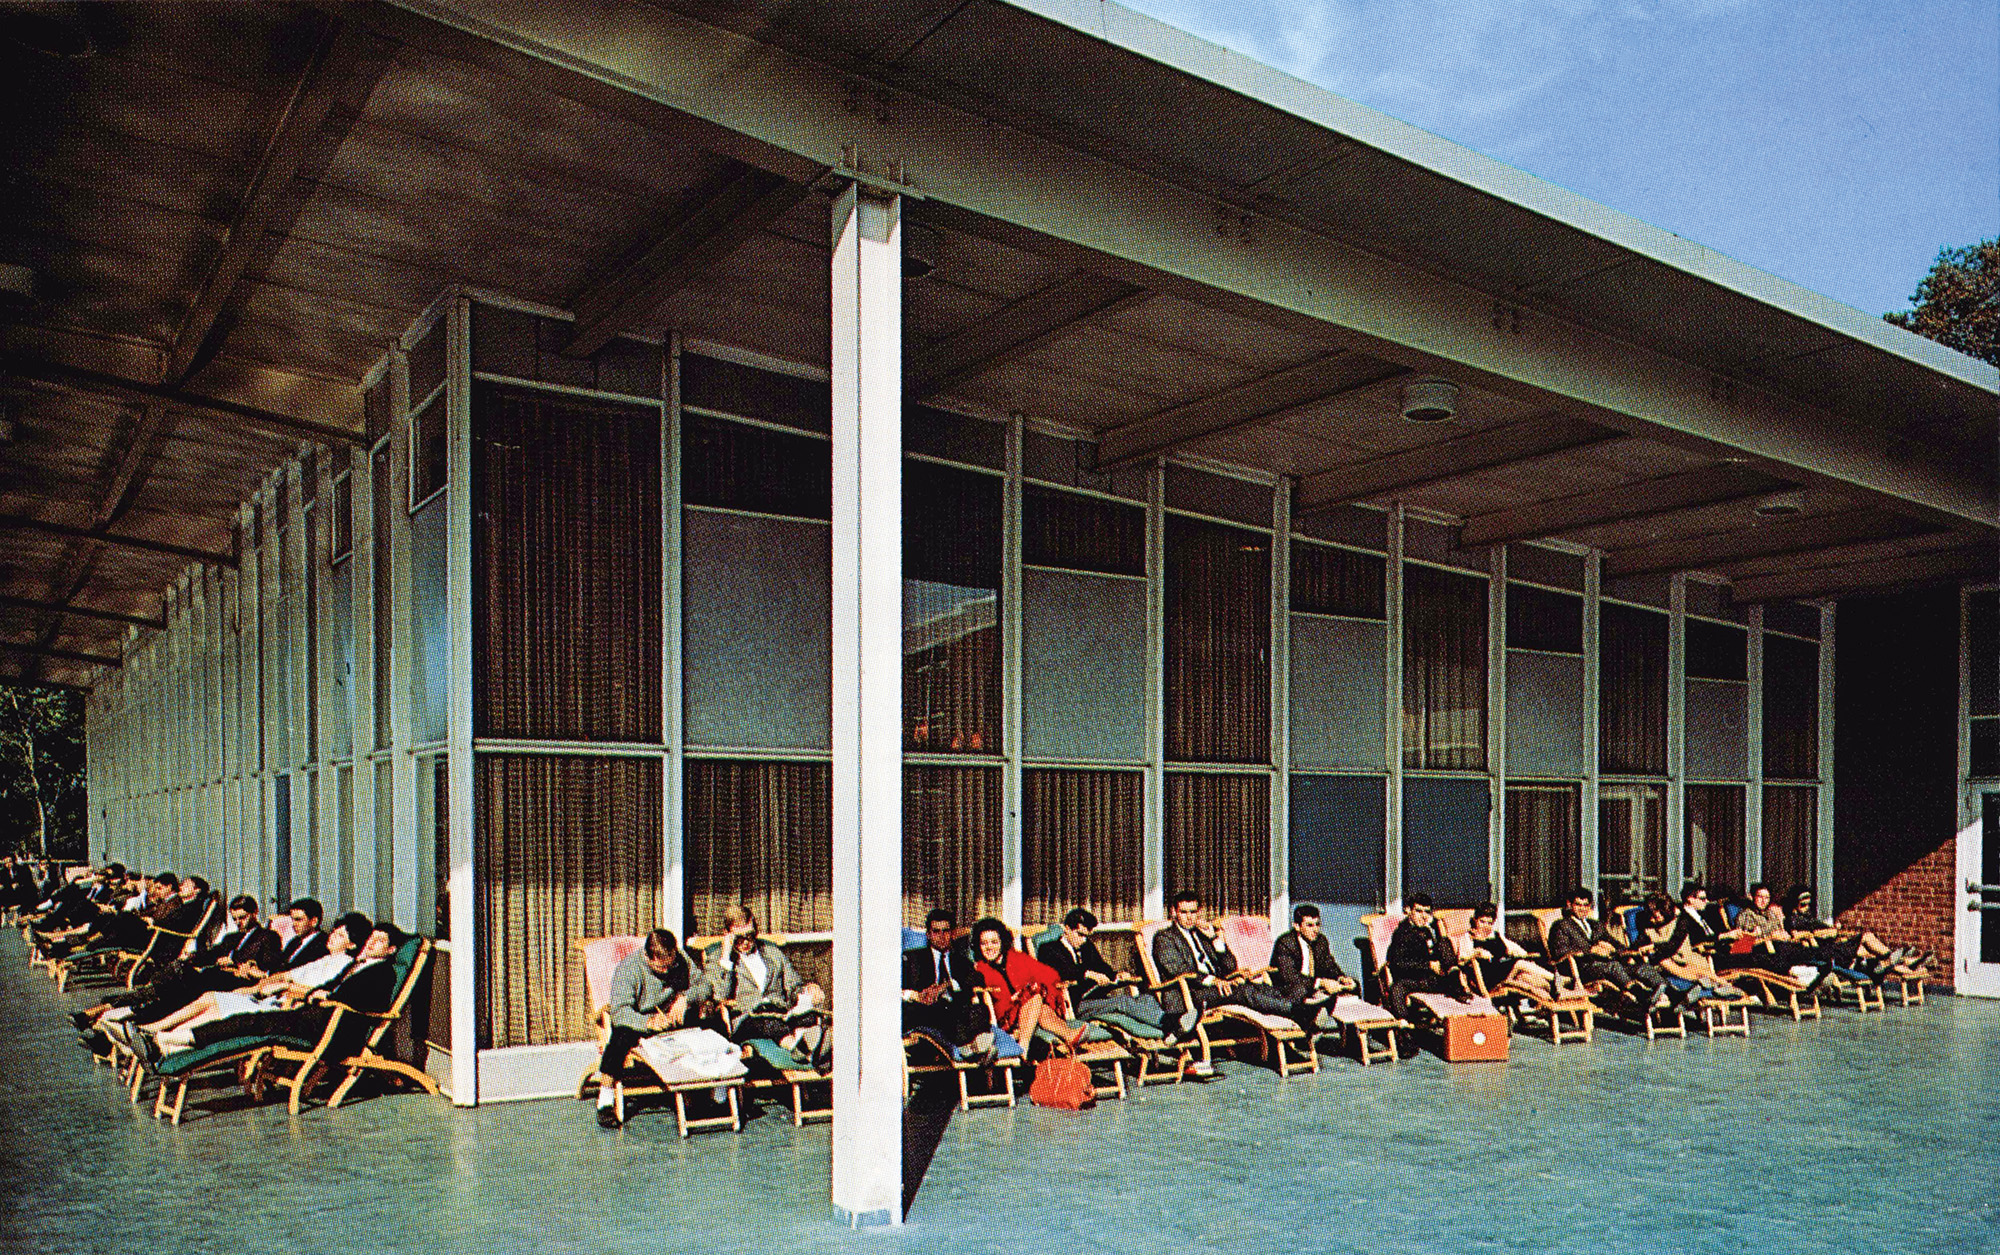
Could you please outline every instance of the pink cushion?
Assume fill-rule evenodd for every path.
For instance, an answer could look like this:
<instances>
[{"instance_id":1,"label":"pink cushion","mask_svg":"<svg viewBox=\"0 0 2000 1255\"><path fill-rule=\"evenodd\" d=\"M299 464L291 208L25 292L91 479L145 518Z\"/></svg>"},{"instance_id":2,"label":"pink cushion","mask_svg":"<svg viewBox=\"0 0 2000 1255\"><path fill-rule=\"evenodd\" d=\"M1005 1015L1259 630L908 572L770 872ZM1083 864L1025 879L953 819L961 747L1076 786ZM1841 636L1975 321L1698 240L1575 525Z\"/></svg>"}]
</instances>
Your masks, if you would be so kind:
<instances>
[{"instance_id":1,"label":"pink cushion","mask_svg":"<svg viewBox=\"0 0 2000 1255\"><path fill-rule=\"evenodd\" d=\"M1488 998L1480 997L1464 1000L1436 994L1418 993L1411 995L1411 1000L1424 1006L1442 1018L1459 1015L1476 1014L1489 1015L1498 1013L1493 1003Z\"/></svg>"},{"instance_id":2,"label":"pink cushion","mask_svg":"<svg viewBox=\"0 0 2000 1255\"><path fill-rule=\"evenodd\" d=\"M1153 964L1153 952L1151 944L1155 935L1166 925L1166 920L1138 923L1135 927L1135 943L1141 957L1141 962L1151 981L1158 982L1160 977Z\"/></svg>"},{"instance_id":3,"label":"pink cushion","mask_svg":"<svg viewBox=\"0 0 2000 1255\"><path fill-rule=\"evenodd\" d=\"M1438 923L1442 926L1447 938L1454 938L1468 932L1472 913L1472 908L1453 908L1435 911L1435 915Z\"/></svg>"},{"instance_id":4,"label":"pink cushion","mask_svg":"<svg viewBox=\"0 0 2000 1255\"><path fill-rule=\"evenodd\" d=\"M608 1002L610 980L618 965L627 957L642 947L645 940L643 936L613 936L585 940L578 943L584 957L586 988L592 1016Z\"/></svg>"},{"instance_id":5,"label":"pink cushion","mask_svg":"<svg viewBox=\"0 0 2000 1255\"><path fill-rule=\"evenodd\" d=\"M1403 918L1401 914L1379 914L1362 917L1367 930L1372 950L1373 963L1379 968L1386 965L1391 937Z\"/></svg>"},{"instance_id":6,"label":"pink cushion","mask_svg":"<svg viewBox=\"0 0 2000 1255\"><path fill-rule=\"evenodd\" d=\"M1274 941L1270 920L1262 916L1234 915L1225 918L1222 922L1223 933L1240 967L1252 969L1268 966Z\"/></svg>"},{"instance_id":7,"label":"pink cushion","mask_svg":"<svg viewBox=\"0 0 2000 1255\"><path fill-rule=\"evenodd\" d=\"M282 913L272 917L269 925L278 936L282 943L289 943L294 934L293 926L289 913Z\"/></svg>"}]
</instances>

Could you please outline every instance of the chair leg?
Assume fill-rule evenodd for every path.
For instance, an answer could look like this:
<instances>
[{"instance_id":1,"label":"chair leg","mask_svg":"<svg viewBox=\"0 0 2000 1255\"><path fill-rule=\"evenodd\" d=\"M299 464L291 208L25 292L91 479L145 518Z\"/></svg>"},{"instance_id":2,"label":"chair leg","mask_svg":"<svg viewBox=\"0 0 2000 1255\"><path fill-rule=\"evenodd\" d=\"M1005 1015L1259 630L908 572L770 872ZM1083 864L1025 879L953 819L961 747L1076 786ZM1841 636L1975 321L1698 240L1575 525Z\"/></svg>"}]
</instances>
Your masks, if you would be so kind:
<instances>
[{"instance_id":1,"label":"chair leg","mask_svg":"<svg viewBox=\"0 0 2000 1255\"><path fill-rule=\"evenodd\" d=\"M685 1092L678 1090L674 1090L674 1100L679 1136L684 1139L689 1136L688 1121L685 1108Z\"/></svg>"},{"instance_id":2,"label":"chair leg","mask_svg":"<svg viewBox=\"0 0 2000 1255\"><path fill-rule=\"evenodd\" d=\"M349 1068L346 1075L335 1089L330 1097L327 1105L329 1109L337 1109L361 1077L364 1069L357 1067Z\"/></svg>"}]
</instances>

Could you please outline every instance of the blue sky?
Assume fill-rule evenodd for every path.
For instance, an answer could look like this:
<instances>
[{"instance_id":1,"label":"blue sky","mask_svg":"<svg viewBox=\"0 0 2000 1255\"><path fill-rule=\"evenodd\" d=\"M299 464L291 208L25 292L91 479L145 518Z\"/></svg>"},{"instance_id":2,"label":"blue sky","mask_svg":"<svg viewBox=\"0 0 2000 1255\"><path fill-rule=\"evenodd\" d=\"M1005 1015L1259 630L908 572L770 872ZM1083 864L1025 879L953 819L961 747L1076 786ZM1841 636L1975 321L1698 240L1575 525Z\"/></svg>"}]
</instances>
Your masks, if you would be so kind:
<instances>
[{"instance_id":1,"label":"blue sky","mask_svg":"<svg viewBox=\"0 0 2000 1255\"><path fill-rule=\"evenodd\" d=\"M1232 0L1122 0L1132 7L1639 218L1874 314L1903 307L1940 248L2000 235L2000 7L1991 0Z\"/></svg>"}]
</instances>

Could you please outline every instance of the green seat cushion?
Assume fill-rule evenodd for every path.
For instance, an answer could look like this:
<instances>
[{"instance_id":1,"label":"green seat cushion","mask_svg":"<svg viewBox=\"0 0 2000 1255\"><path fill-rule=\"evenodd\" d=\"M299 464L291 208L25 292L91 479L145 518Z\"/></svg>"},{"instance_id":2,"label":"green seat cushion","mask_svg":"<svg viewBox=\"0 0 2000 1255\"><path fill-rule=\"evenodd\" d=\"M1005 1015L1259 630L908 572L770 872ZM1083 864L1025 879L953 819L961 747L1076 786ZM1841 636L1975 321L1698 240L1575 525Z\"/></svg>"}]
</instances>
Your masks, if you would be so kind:
<instances>
[{"instance_id":1,"label":"green seat cushion","mask_svg":"<svg viewBox=\"0 0 2000 1255\"><path fill-rule=\"evenodd\" d=\"M1060 939L1062 931L1059 925L1050 925L1028 939L1027 946L1030 953L1038 952L1041 946L1048 943Z\"/></svg>"},{"instance_id":2,"label":"green seat cushion","mask_svg":"<svg viewBox=\"0 0 2000 1255\"><path fill-rule=\"evenodd\" d=\"M161 1075L171 1077L185 1076L212 1062L263 1047L283 1046L302 1051L310 1051L315 1043L294 1036L286 1035L259 1035L227 1039L165 1056L157 1067Z\"/></svg>"},{"instance_id":3,"label":"green seat cushion","mask_svg":"<svg viewBox=\"0 0 2000 1255\"><path fill-rule=\"evenodd\" d=\"M1097 1023L1113 1025L1130 1033L1137 1037L1149 1039L1160 1039L1164 1034L1156 1027L1119 1012L1106 1012L1092 1015L1091 1019Z\"/></svg>"},{"instance_id":4,"label":"green seat cushion","mask_svg":"<svg viewBox=\"0 0 2000 1255\"><path fill-rule=\"evenodd\" d=\"M805 1066L792 1051L785 1049L776 1042L766 1038L753 1038L744 1043L762 1060L778 1071L797 1070Z\"/></svg>"}]
</instances>

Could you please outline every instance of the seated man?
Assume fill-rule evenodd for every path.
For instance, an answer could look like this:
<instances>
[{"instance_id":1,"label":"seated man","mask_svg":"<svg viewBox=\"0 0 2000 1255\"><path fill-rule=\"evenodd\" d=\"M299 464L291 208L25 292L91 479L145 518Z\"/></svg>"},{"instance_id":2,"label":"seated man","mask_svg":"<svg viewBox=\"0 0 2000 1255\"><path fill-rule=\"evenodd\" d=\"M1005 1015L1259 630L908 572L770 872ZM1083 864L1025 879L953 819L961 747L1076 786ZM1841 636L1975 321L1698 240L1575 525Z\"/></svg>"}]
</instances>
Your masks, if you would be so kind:
<instances>
[{"instance_id":1,"label":"seated man","mask_svg":"<svg viewBox=\"0 0 2000 1255\"><path fill-rule=\"evenodd\" d=\"M1068 987L1076 1018L1086 1020L1106 1014L1118 1014L1158 1030L1169 1042L1192 1030L1200 1012L1190 1007L1175 1017L1153 996L1126 988L1137 984L1135 976L1113 970L1091 939L1099 921L1088 908L1075 907L1064 916L1059 937L1044 943L1037 949L1036 958L1054 970Z\"/></svg>"},{"instance_id":2,"label":"seated man","mask_svg":"<svg viewBox=\"0 0 2000 1255\"><path fill-rule=\"evenodd\" d=\"M137 1033L156 1036L163 1050L185 1049L195 1043L194 1030L211 1023L261 1012L290 1009L304 1003L313 990L331 988L344 978L374 930L365 916L353 912L337 922L328 937L328 953L321 958L263 980L250 989L204 992L186 1005L153 1022L137 1022ZM132 1031L113 1018L106 1023L107 1032L138 1049ZM239 1035L235 1025L224 1036Z\"/></svg>"},{"instance_id":3,"label":"seated man","mask_svg":"<svg viewBox=\"0 0 2000 1255\"><path fill-rule=\"evenodd\" d=\"M612 973L607 1007L610 1029L598 1070L599 1085L596 1122L604 1129L619 1128L614 1079L623 1069L628 1055L642 1038L680 1027L685 1021L690 1004L688 992L692 983L689 966L671 930L655 929L648 934L642 947L626 957Z\"/></svg>"},{"instance_id":4,"label":"seated man","mask_svg":"<svg viewBox=\"0 0 2000 1255\"><path fill-rule=\"evenodd\" d=\"M282 947L277 934L259 921L257 899L240 894L227 905L228 926L213 942L183 959L166 964L152 981L71 1015L79 1030L88 1033L97 1017L119 1009L143 1023L158 1019L206 992L235 989L255 983L273 970Z\"/></svg>"},{"instance_id":5,"label":"seated man","mask_svg":"<svg viewBox=\"0 0 2000 1255\"><path fill-rule=\"evenodd\" d=\"M142 894L127 902L123 909L105 912L78 935L73 935L65 941L53 941L46 949L52 957L95 949L139 950L151 939L153 925L176 932L191 932L200 919L206 903L190 900L182 894L180 878L168 871L148 879Z\"/></svg>"},{"instance_id":6,"label":"seated man","mask_svg":"<svg viewBox=\"0 0 2000 1255\"><path fill-rule=\"evenodd\" d=\"M926 916L926 944L903 952L902 963L903 1031L925 1031L959 1054L969 1045L972 1053L987 1053L993 1049L990 1016L985 1003L975 997L973 991L983 986L967 949L954 945L955 915L946 908L935 908Z\"/></svg>"},{"instance_id":7,"label":"seated man","mask_svg":"<svg viewBox=\"0 0 2000 1255\"><path fill-rule=\"evenodd\" d=\"M739 1017L728 1036L739 1044L763 1038L787 1050L801 1050L809 1060L824 1043L822 1018L818 1011L825 995L818 984L804 981L780 945L759 937L757 920L746 906L729 906L724 914L726 938L712 951L701 979L700 998L731 1004Z\"/></svg>"},{"instance_id":8,"label":"seated man","mask_svg":"<svg viewBox=\"0 0 2000 1255\"><path fill-rule=\"evenodd\" d=\"M70 945L112 912L118 911L126 890L127 873L122 864L112 863L101 869L81 868L72 872L69 881L45 902L31 929L31 938L37 950L46 955L61 950L66 953Z\"/></svg>"},{"instance_id":9,"label":"seated man","mask_svg":"<svg viewBox=\"0 0 2000 1255\"><path fill-rule=\"evenodd\" d=\"M1562 915L1551 928L1548 940L1551 962L1558 965L1574 955L1580 978L1588 984L1603 982L1615 986L1626 999L1640 1007L1663 1006L1668 996L1665 976L1657 967L1637 961L1637 951L1631 951L1628 959L1601 920L1592 919L1594 899L1591 889L1579 886L1568 895Z\"/></svg>"},{"instance_id":10,"label":"seated man","mask_svg":"<svg viewBox=\"0 0 2000 1255\"><path fill-rule=\"evenodd\" d=\"M1385 995L1392 1011L1400 1018L1409 1019L1408 997L1418 993L1442 994L1456 997L1464 992L1455 974L1459 960L1457 951L1436 920L1432 898L1419 892L1406 898L1404 916L1391 936L1386 962L1392 982Z\"/></svg>"},{"instance_id":11,"label":"seated man","mask_svg":"<svg viewBox=\"0 0 2000 1255\"><path fill-rule=\"evenodd\" d=\"M1186 975L1198 1010L1204 1013L1216 1007L1233 1005L1294 1020L1310 1019L1312 1013L1270 985L1255 983L1237 974L1239 966L1219 925L1203 919L1199 895L1183 891L1173 896L1171 923L1157 931L1151 941L1155 965L1163 981ZM1163 991L1161 1001L1170 1013L1178 1016L1188 1010L1177 986Z\"/></svg>"},{"instance_id":12,"label":"seated man","mask_svg":"<svg viewBox=\"0 0 2000 1255\"><path fill-rule=\"evenodd\" d=\"M300 898L286 908L292 927L292 936L281 948L272 972L285 971L319 959L327 953L327 935L319 929L324 909L316 899Z\"/></svg>"},{"instance_id":13,"label":"seated man","mask_svg":"<svg viewBox=\"0 0 2000 1255\"><path fill-rule=\"evenodd\" d=\"M1273 989L1298 1003L1309 1015L1300 1025L1309 1032L1337 1027L1339 1023L1332 1011L1346 999L1349 1005L1368 1006L1355 996L1359 985L1340 968L1322 928L1320 910L1311 903L1302 903L1293 908L1293 927L1274 941L1271 956Z\"/></svg>"}]
</instances>

